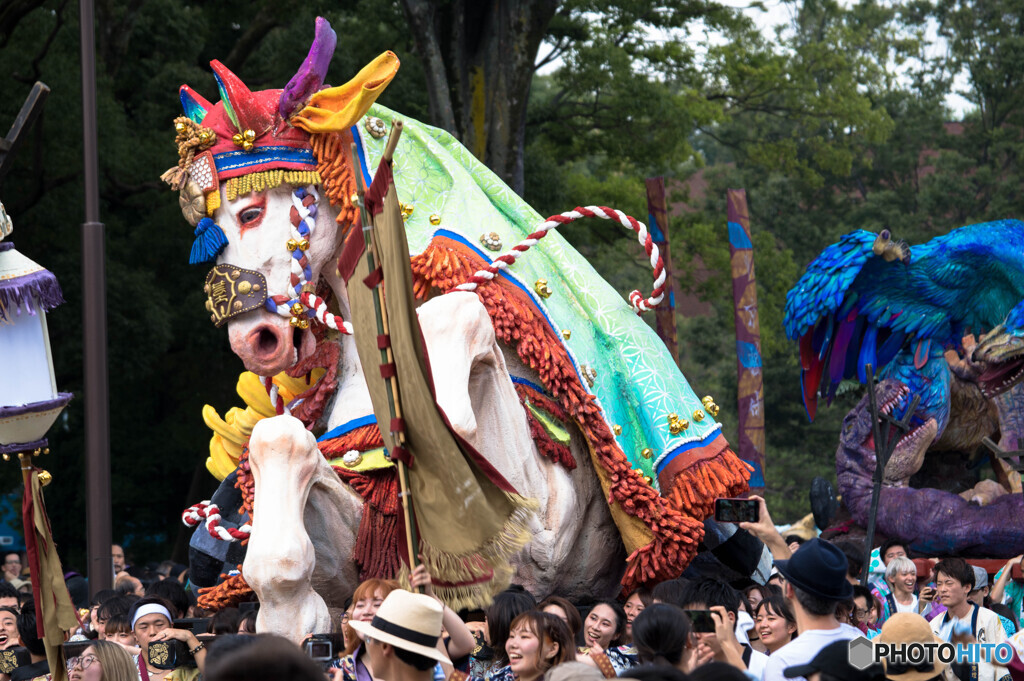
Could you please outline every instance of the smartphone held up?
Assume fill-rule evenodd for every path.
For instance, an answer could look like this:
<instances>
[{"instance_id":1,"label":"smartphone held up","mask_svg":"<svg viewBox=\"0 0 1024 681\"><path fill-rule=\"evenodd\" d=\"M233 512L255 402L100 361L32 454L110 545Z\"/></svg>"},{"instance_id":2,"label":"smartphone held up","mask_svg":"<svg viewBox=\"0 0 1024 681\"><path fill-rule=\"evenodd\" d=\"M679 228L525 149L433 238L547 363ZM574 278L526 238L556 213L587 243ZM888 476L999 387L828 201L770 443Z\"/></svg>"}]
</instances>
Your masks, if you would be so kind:
<instances>
[{"instance_id":1,"label":"smartphone held up","mask_svg":"<svg viewBox=\"0 0 1024 681\"><path fill-rule=\"evenodd\" d=\"M714 519L718 522L738 523L743 522L759 522L759 502L754 499L730 498L718 498L715 502Z\"/></svg>"}]
</instances>

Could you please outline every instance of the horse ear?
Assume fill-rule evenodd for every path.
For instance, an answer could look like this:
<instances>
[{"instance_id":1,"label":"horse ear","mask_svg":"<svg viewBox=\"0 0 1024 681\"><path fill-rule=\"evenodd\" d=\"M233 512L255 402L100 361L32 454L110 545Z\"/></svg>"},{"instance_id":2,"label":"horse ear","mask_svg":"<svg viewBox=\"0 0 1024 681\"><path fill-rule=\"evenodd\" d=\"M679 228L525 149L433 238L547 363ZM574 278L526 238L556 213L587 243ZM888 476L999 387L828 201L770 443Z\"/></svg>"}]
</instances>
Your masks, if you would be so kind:
<instances>
[{"instance_id":1,"label":"horse ear","mask_svg":"<svg viewBox=\"0 0 1024 681\"><path fill-rule=\"evenodd\" d=\"M317 17L315 27L315 36L307 56L296 73L284 88L280 97L278 112L285 120L313 94L321 89L325 81L328 68L337 44L337 36L328 21L322 17Z\"/></svg>"},{"instance_id":2,"label":"horse ear","mask_svg":"<svg viewBox=\"0 0 1024 681\"><path fill-rule=\"evenodd\" d=\"M253 130L258 138L272 127L273 120L273 112L267 110L241 80L218 60L212 60L211 64L225 110L228 116L239 132Z\"/></svg>"},{"instance_id":3,"label":"horse ear","mask_svg":"<svg viewBox=\"0 0 1024 681\"><path fill-rule=\"evenodd\" d=\"M185 115L197 124L201 124L209 111L213 108L212 104L200 95L194 91L187 85L181 85L179 92L181 102Z\"/></svg>"}]
</instances>

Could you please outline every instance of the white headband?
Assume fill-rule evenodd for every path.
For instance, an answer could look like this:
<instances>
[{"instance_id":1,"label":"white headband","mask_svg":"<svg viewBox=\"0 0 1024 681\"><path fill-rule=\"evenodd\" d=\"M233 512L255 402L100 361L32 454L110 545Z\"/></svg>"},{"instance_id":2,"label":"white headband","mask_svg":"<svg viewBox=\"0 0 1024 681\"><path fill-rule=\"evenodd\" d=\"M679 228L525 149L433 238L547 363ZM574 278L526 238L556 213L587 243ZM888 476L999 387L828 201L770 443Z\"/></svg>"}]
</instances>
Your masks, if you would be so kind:
<instances>
[{"instance_id":1,"label":"white headband","mask_svg":"<svg viewBox=\"0 0 1024 681\"><path fill-rule=\"evenodd\" d=\"M169 623L173 622L170 612L163 606L157 603L147 603L138 608L133 617L131 625L132 631L139 619L150 614L160 614L165 616Z\"/></svg>"}]
</instances>

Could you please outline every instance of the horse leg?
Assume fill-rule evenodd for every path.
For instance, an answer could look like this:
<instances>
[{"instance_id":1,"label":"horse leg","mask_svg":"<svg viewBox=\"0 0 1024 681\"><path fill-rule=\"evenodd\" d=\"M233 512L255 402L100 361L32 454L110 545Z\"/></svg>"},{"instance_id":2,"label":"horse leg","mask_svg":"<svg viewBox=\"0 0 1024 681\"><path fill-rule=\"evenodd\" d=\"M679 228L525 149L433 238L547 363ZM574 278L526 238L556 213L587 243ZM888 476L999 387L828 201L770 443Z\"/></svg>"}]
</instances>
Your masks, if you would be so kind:
<instances>
[{"instance_id":1,"label":"horse leg","mask_svg":"<svg viewBox=\"0 0 1024 681\"><path fill-rule=\"evenodd\" d=\"M250 442L250 464L255 484L253 527L242 572L260 600L261 606L257 621L258 631L276 633L299 643L305 634L331 632L332 624L327 604L314 587L322 588L336 603L347 586L355 583L354 566L345 566L343 556L350 555L354 539L351 523L343 514L352 510L353 499L345 491L317 448L315 439L296 418L285 416L262 420L254 427Z\"/></svg>"},{"instance_id":2,"label":"horse leg","mask_svg":"<svg viewBox=\"0 0 1024 681\"><path fill-rule=\"evenodd\" d=\"M516 572L516 581L538 596L566 590L574 595L611 595L619 579L625 554L590 462L586 442L574 428L571 449L579 465L572 472L542 456L533 441L519 397L509 375L508 363L516 365L518 376L528 373L513 352L503 354L487 311L473 293L452 293L430 300L418 309L419 323L430 358L436 398L454 430L491 463L522 496L537 500L541 510L530 520L531 543L512 559Z\"/></svg>"}]
</instances>

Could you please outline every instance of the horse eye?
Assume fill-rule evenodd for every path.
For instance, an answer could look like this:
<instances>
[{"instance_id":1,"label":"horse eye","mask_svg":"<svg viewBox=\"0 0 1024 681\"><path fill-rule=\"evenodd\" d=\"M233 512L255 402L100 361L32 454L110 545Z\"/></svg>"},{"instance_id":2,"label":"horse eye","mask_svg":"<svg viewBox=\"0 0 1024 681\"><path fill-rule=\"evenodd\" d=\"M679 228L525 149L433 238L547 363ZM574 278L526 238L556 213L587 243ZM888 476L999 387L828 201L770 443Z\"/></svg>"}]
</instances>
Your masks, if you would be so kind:
<instances>
[{"instance_id":1,"label":"horse eye","mask_svg":"<svg viewBox=\"0 0 1024 681\"><path fill-rule=\"evenodd\" d=\"M249 208L243 211L239 216L239 220L242 225L246 225L259 219L264 209L257 207L253 208Z\"/></svg>"}]
</instances>

